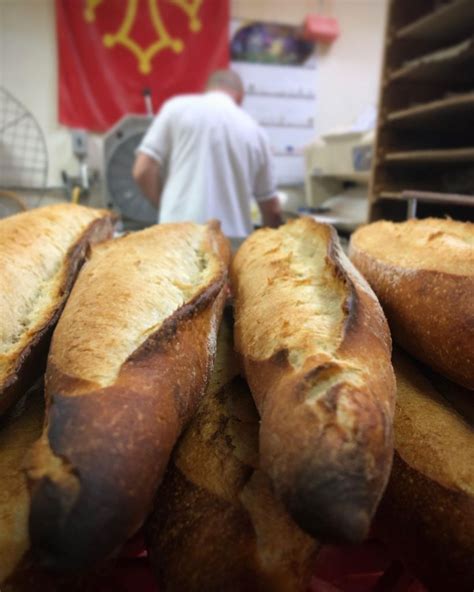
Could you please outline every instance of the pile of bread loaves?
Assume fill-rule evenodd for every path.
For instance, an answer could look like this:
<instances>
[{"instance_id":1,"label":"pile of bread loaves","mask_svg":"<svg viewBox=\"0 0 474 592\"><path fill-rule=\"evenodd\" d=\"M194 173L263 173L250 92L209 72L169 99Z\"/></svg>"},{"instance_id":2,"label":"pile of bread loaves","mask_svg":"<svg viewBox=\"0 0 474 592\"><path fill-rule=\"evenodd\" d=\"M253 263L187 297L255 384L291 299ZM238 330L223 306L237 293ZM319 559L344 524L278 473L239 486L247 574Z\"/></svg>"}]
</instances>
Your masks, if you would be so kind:
<instances>
[{"instance_id":1,"label":"pile of bread loaves","mask_svg":"<svg viewBox=\"0 0 474 592\"><path fill-rule=\"evenodd\" d=\"M85 590L143 525L150 559L161 591L190 592L306 591L320 543L358 543L373 530L430 590L472 591L474 584L474 460L473 405L474 373L474 230L472 224L432 219L400 223L380 222L361 228L352 237L348 260L333 228L302 217L275 230L261 229L248 238L231 261L230 248L217 223L158 225L114 239L112 213L69 204L41 208L0 220L0 585L3 592L34 590ZM395 342L413 357L392 349L390 328Z\"/></svg>"}]
</instances>

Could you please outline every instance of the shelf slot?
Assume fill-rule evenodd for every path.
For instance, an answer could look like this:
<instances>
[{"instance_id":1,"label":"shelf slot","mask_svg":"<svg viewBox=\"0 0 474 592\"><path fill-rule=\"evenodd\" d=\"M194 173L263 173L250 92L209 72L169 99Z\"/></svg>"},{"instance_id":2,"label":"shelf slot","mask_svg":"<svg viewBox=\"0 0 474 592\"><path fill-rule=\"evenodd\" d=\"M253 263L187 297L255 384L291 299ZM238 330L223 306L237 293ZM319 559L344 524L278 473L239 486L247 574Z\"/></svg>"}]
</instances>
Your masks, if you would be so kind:
<instances>
[{"instance_id":1,"label":"shelf slot","mask_svg":"<svg viewBox=\"0 0 474 592\"><path fill-rule=\"evenodd\" d=\"M416 127L418 128L428 126L432 129L436 129L451 128L457 124L464 129L469 125L474 125L474 92L471 92L462 94L450 96L442 99L404 109L399 110L388 113L386 117L386 123L396 125L399 127L409 128Z\"/></svg>"},{"instance_id":2,"label":"shelf slot","mask_svg":"<svg viewBox=\"0 0 474 592\"><path fill-rule=\"evenodd\" d=\"M473 0L453 0L453 1L401 28L395 34L395 40L411 40L436 41L449 43L458 41L471 35L474 27L474 4Z\"/></svg>"},{"instance_id":3,"label":"shelf slot","mask_svg":"<svg viewBox=\"0 0 474 592\"><path fill-rule=\"evenodd\" d=\"M415 165L435 163L440 164L456 164L474 162L474 147L467 148L421 150L397 152L390 152L386 154L384 159L387 164L394 164Z\"/></svg>"},{"instance_id":4,"label":"shelf slot","mask_svg":"<svg viewBox=\"0 0 474 592\"><path fill-rule=\"evenodd\" d=\"M412 190L404 190L406 191L396 192L384 191L379 194L378 199L398 200L403 201L410 199L416 199L423 202L430 203L439 203L457 205L474 206L474 196L455 194L449 193L431 192Z\"/></svg>"},{"instance_id":5,"label":"shelf slot","mask_svg":"<svg viewBox=\"0 0 474 592\"><path fill-rule=\"evenodd\" d=\"M452 82L458 84L462 84L474 82L474 39L470 38L458 44L425 55L417 59L406 63L401 67L389 73L387 81L391 83L398 81L428 82L438 84L441 82Z\"/></svg>"}]
</instances>

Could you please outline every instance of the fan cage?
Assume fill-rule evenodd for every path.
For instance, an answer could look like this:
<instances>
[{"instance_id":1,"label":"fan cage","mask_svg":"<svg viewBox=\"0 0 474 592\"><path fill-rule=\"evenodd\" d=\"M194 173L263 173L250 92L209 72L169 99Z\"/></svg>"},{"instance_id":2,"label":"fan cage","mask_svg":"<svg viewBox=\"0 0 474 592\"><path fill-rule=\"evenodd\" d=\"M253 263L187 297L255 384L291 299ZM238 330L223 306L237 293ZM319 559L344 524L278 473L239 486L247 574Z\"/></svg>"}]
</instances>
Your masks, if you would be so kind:
<instances>
[{"instance_id":1,"label":"fan cage","mask_svg":"<svg viewBox=\"0 0 474 592\"><path fill-rule=\"evenodd\" d=\"M5 88L0 86L0 188L7 189L45 189L48 175L48 159L46 142L43 132L32 114Z\"/></svg>"}]
</instances>

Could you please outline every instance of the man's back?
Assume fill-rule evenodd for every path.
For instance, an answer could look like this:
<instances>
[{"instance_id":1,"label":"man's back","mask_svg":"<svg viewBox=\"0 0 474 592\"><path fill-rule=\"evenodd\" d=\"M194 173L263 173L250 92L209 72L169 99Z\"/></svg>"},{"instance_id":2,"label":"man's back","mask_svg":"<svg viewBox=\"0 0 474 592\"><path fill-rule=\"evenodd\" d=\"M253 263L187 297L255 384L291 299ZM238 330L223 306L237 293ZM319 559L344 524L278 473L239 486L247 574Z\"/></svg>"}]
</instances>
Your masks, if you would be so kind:
<instances>
[{"instance_id":1,"label":"man's back","mask_svg":"<svg viewBox=\"0 0 474 592\"><path fill-rule=\"evenodd\" d=\"M192 220L203 223L212 217L221 220L223 231L229 236L244 236L251 232L250 201L252 196L259 200L264 200L273 196L274 190L268 141L259 126L224 92L214 91L199 95L186 95L175 98L166 103L143 140L140 150L155 158L161 165L164 175L164 187L161 197L160 222Z\"/></svg>"}]
</instances>

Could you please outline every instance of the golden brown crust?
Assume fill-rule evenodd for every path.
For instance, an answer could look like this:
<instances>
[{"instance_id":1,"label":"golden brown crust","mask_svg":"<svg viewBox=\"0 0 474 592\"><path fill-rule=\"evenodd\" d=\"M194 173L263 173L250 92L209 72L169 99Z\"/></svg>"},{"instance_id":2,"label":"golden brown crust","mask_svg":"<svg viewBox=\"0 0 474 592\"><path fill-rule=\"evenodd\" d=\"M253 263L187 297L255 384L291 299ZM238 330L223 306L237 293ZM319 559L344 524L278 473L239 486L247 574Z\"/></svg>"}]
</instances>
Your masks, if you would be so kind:
<instances>
[{"instance_id":1,"label":"golden brown crust","mask_svg":"<svg viewBox=\"0 0 474 592\"><path fill-rule=\"evenodd\" d=\"M437 252L429 237L422 241L411 233L415 222L386 225L378 223L361 228L351 236L350 258L369 282L379 298L391 328L394 340L415 357L466 388L474 389L474 233L472 224L431 219L429 227L436 240L446 235L445 227L450 228L451 223L459 233L464 230L464 240L455 242L448 251L446 240ZM384 256L383 247L388 243L389 256ZM421 225L426 226L427 221L417 221ZM393 226L392 233L398 233L391 237L390 230Z\"/></svg>"},{"instance_id":2,"label":"golden brown crust","mask_svg":"<svg viewBox=\"0 0 474 592\"><path fill-rule=\"evenodd\" d=\"M233 347L230 331L223 322L219 337L216 367L217 380L213 380L196 414L175 450L164 480L155 499L154 510L147 525L147 537L150 556L161 590L169 592L221 592L260 591L302 592L306 590L311 576L313 559L319 545L298 529L272 494L269 480L258 468L258 416L247 385L238 377L222 388L223 382L230 380L238 368L235 358L227 354Z\"/></svg>"},{"instance_id":3,"label":"golden brown crust","mask_svg":"<svg viewBox=\"0 0 474 592\"><path fill-rule=\"evenodd\" d=\"M474 224L467 222L460 222L449 219L431 218L425 218L396 223L384 219L359 228L351 237L353 241L373 255L376 259L408 271L415 269L419 269L463 276L474 276L474 269L472 261L472 251L474 247Z\"/></svg>"},{"instance_id":4,"label":"golden brown crust","mask_svg":"<svg viewBox=\"0 0 474 592\"><path fill-rule=\"evenodd\" d=\"M98 369L71 358L71 365L61 366L62 356L57 354L65 341L55 335L47 372L48 417L43 436L33 450L28 469L32 492L30 531L33 545L45 564L66 568L88 567L109 556L139 528L150 509L153 497L167 463L170 452L182 428L190 418L206 387L215 351L215 339L226 293L227 244L222 237L204 236L203 250L217 265L205 284L199 283L194 296L161 321L157 330L146 332L141 344L120 363L117 375L104 364L104 359L115 365L118 361L110 356L97 359ZM58 327L60 336L74 340L74 333L69 333L63 321L68 319L68 307L80 311L82 294L87 290L94 265L94 251L87 268L81 274ZM171 229L157 227L144 231L151 245L138 249L140 260L146 268L160 260L160 252L154 248L153 236ZM89 333L90 347L100 352L101 340L110 347L109 334L100 332L95 335ZM105 298L96 304L95 314L99 315L102 306L106 318L110 318L110 307L117 306L117 300ZM101 384L91 380L90 373L99 376L115 376L112 383ZM150 309L150 324L156 324L151 312L164 303L150 301L146 304ZM114 283L102 286L105 297L115 289ZM126 248L133 251L134 235L130 235ZM111 326L109 330L121 336L121 326ZM114 244L106 247L111 263ZM71 368L80 369L84 375L68 373ZM192 256L186 248L180 253L183 258ZM137 244L142 245L143 235L136 233ZM204 229L204 235L218 232L210 228ZM127 274L127 268L116 269L117 274ZM180 234L182 227L175 224L175 233ZM107 276L107 281L115 281L113 276ZM105 281L100 276L95 281Z\"/></svg>"},{"instance_id":5,"label":"golden brown crust","mask_svg":"<svg viewBox=\"0 0 474 592\"><path fill-rule=\"evenodd\" d=\"M389 475L392 453L392 421L395 385L390 360L391 342L385 319L375 296L341 251L334 231L307 218L290 223L276 231L259 231L250 237L236 255L231 270L236 306L235 336L237 349L242 354L245 373L262 418L260 434L261 465L271 478L275 489L300 527L323 541L361 541L365 536ZM260 268L260 278L254 280L249 272ZM258 292L254 289L257 284L268 287ZM266 344L263 349L255 348L260 343Z\"/></svg>"},{"instance_id":6,"label":"golden brown crust","mask_svg":"<svg viewBox=\"0 0 474 592\"><path fill-rule=\"evenodd\" d=\"M420 367L399 352L394 357L398 393L395 417L395 455L392 473L377 514L376 525L378 532L391 547L394 554L402 558L410 569L431 591L455 590L461 592L472 591L474 584L474 565L472 561L474 554L474 432L445 400L436 387L436 382L427 379ZM460 387L454 386L453 398Z\"/></svg>"},{"instance_id":7,"label":"golden brown crust","mask_svg":"<svg viewBox=\"0 0 474 592\"><path fill-rule=\"evenodd\" d=\"M0 233L3 232L0 249L4 249L0 257L0 274L5 283L1 287L9 294L1 299L5 325L2 333L3 341L0 345L0 416L44 373L47 353L51 336L76 277L84 261L90 245L112 236L114 216L111 212L67 204L61 204L30 211L1 221ZM31 294L20 293L19 290L29 290ZM49 256L54 261L50 264L47 260ZM35 293L37 299L41 304L35 304ZM13 261L6 260L14 255Z\"/></svg>"},{"instance_id":8,"label":"golden brown crust","mask_svg":"<svg viewBox=\"0 0 474 592\"><path fill-rule=\"evenodd\" d=\"M29 547L28 523L29 501L26 479L22 469L24 457L29 448L41 433L42 424L44 415L44 402L42 390L36 389L28 395L24 402L20 401L21 409L14 408L0 420L0 585L11 575L20 562Z\"/></svg>"},{"instance_id":9,"label":"golden brown crust","mask_svg":"<svg viewBox=\"0 0 474 592\"><path fill-rule=\"evenodd\" d=\"M68 374L78 379L73 395L113 384L123 363L152 333L156 333L163 322L180 308L194 301L214 283L220 281L225 270L224 258L218 255L221 251L217 243L219 232L208 226L189 223L159 225L104 243L95 249L93 255L81 271L81 282L76 286L54 333L48 363L67 369Z\"/></svg>"}]
</instances>

